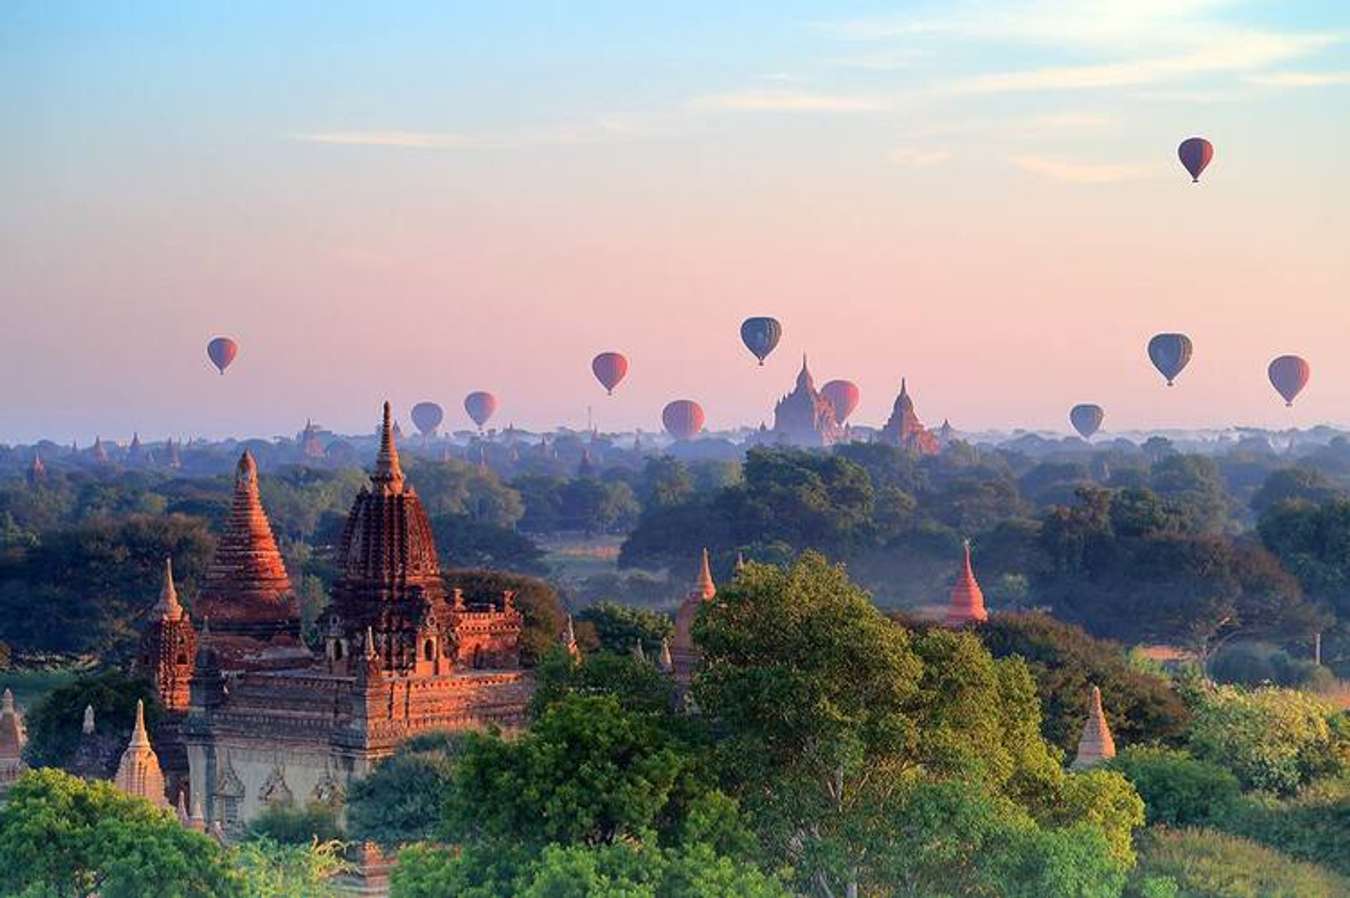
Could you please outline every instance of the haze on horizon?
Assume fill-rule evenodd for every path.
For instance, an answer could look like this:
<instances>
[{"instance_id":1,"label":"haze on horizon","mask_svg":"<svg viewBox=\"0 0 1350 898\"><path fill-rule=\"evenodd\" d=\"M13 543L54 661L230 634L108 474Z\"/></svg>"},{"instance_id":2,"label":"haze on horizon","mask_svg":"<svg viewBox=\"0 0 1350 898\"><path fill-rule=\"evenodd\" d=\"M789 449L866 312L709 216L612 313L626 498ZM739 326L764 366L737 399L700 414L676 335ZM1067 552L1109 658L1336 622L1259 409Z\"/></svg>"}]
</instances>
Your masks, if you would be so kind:
<instances>
[{"instance_id":1,"label":"haze on horizon","mask_svg":"<svg viewBox=\"0 0 1350 898\"><path fill-rule=\"evenodd\" d=\"M700 400L713 430L766 420L808 352L817 382L845 376L863 389L855 422L881 424L905 375L923 420L965 428L1068 428L1069 406L1094 401L1107 408L1105 428L1349 425L1350 179L1350 7L1338 2L1249 3L1211 0L971 3L689 3L661 10L620 3L518 5L401 3L362 7L321 4L55 4L21 1L0 6L0 100L7 139L0 147L0 382L5 383L2 441L248 434L294 433L308 416L340 432L368 432L388 396L404 421L414 401L440 401L450 427L468 426L459 401L471 389L492 389L503 401L494 425L584 426L589 404L601 429L659 428L662 404L680 396ZM1144 343L1156 331L1185 331L1195 340L1195 359L1170 391L1148 364ZM1312 383L1290 410L1265 381L1269 359L1292 351L1312 362ZM779 317L785 337L762 369L738 342L738 322L757 313ZM1195 133L1214 141L1217 158L1196 186L1176 164L1177 142ZM610 399L590 376L590 357L611 348L631 357L630 376ZM203 351L215 334L237 337L243 350L225 377L216 376Z\"/></svg>"}]
</instances>

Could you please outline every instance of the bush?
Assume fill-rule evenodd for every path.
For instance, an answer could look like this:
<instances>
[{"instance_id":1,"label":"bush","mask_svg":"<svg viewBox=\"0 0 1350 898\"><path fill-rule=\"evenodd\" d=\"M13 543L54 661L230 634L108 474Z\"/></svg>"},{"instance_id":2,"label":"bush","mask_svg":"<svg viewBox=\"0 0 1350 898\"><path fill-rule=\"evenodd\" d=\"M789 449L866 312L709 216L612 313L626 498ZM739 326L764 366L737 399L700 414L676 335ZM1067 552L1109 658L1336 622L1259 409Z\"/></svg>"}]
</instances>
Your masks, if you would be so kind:
<instances>
[{"instance_id":1,"label":"bush","mask_svg":"<svg viewBox=\"0 0 1350 898\"><path fill-rule=\"evenodd\" d=\"M1175 827L1184 826L1208 825L1228 812L1241 794L1239 784L1234 774L1214 764L1194 759L1185 751L1149 746L1138 746L1125 749L1108 765L1128 778L1145 802L1147 822Z\"/></svg>"},{"instance_id":2,"label":"bush","mask_svg":"<svg viewBox=\"0 0 1350 898\"><path fill-rule=\"evenodd\" d=\"M444 807L450 793L458 748L458 741L453 735L432 733L415 737L400 745L395 754L381 762L367 777L353 784L348 798L347 813L348 828L353 838L359 841L374 841L386 846L397 846L432 838L437 834Z\"/></svg>"},{"instance_id":3,"label":"bush","mask_svg":"<svg viewBox=\"0 0 1350 898\"><path fill-rule=\"evenodd\" d=\"M331 805L314 802L301 807L291 804L270 806L254 819L249 827L249 838L266 838L283 845L309 845L316 842L323 843L341 839L343 834L337 818L336 809Z\"/></svg>"},{"instance_id":4,"label":"bush","mask_svg":"<svg viewBox=\"0 0 1350 898\"><path fill-rule=\"evenodd\" d=\"M1321 689L1333 684L1335 678L1331 671L1307 659L1294 658L1281 649L1263 643L1246 642L1229 645L1211 663L1211 671L1216 681L1250 686L1269 684L1293 688Z\"/></svg>"},{"instance_id":5,"label":"bush","mask_svg":"<svg viewBox=\"0 0 1350 898\"><path fill-rule=\"evenodd\" d=\"M85 676L53 690L32 706L25 719L29 741L25 749L25 757L30 766L62 767L68 764L80 742L85 708L92 705L95 711L96 732L116 745L125 746L132 730L137 700L144 700L147 727L154 733L160 714L159 706L148 681L129 677L116 669Z\"/></svg>"},{"instance_id":6,"label":"bush","mask_svg":"<svg viewBox=\"0 0 1350 898\"><path fill-rule=\"evenodd\" d=\"M1125 895L1129 898L1152 898L1168 894L1168 880L1177 887L1171 894L1187 898L1343 898L1350 893L1350 881L1326 869L1286 857L1278 852L1245 839L1202 829L1170 830L1152 829L1140 839L1140 859Z\"/></svg>"},{"instance_id":7,"label":"bush","mask_svg":"<svg viewBox=\"0 0 1350 898\"><path fill-rule=\"evenodd\" d=\"M1303 692L1274 688L1247 690L1233 686L1223 686L1200 693L1190 736L1191 749L1197 758L1223 766L1235 774L1243 787L1288 795L1318 776L1335 776L1350 767L1350 736L1344 723L1333 724L1334 711L1327 703Z\"/></svg>"},{"instance_id":8,"label":"bush","mask_svg":"<svg viewBox=\"0 0 1350 898\"><path fill-rule=\"evenodd\" d=\"M1317 781L1292 798L1282 800L1266 795L1250 796L1239 803L1221 828L1227 831L1241 835L1300 859L1325 865L1344 875L1350 875L1350 788L1350 779Z\"/></svg>"}]
</instances>

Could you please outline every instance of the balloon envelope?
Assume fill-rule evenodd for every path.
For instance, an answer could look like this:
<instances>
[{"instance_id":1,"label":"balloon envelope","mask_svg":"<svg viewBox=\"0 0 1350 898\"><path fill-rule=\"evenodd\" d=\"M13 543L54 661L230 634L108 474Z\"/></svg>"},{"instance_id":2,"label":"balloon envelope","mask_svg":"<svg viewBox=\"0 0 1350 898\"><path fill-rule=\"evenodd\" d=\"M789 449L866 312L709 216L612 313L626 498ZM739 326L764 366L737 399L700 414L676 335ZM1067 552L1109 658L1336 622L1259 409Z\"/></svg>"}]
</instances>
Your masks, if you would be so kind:
<instances>
[{"instance_id":1,"label":"balloon envelope","mask_svg":"<svg viewBox=\"0 0 1350 898\"><path fill-rule=\"evenodd\" d=\"M1192 177L1193 183L1198 182L1198 178L1213 158L1214 152L1213 146L1208 140L1198 137L1192 137L1183 141L1178 148L1178 156L1183 166Z\"/></svg>"},{"instance_id":2,"label":"balloon envelope","mask_svg":"<svg viewBox=\"0 0 1350 898\"><path fill-rule=\"evenodd\" d=\"M821 393L833 408L837 422L843 424L846 420L857 407L860 401L860 389L853 383L846 380L833 380L826 383L821 389Z\"/></svg>"},{"instance_id":3,"label":"balloon envelope","mask_svg":"<svg viewBox=\"0 0 1350 898\"><path fill-rule=\"evenodd\" d=\"M1310 366L1303 358L1293 355L1283 355L1273 360L1268 367L1268 374L1270 381L1276 390L1285 400L1287 406L1292 406L1294 399L1306 385L1310 377Z\"/></svg>"},{"instance_id":4,"label":"balloon envelope","mask_svg":"<svg viewBox=\"0 0 1350 898\"><path fill-rule=\"evenodd\" d=\"M419 402L411 408L411 417L413 422L424 435L433 434L442 422L444 415L441 406L433 402Z\"/></svg>"},{"instance_id":5,"label":"balloon envelope","mask_svg":"<svg viewBox=\"0 0 1350 898\"><path fill-rule=\"evenodd\" d=\"M613 390L624 378L628 370L628 360L622 354L615 352L603 352L595 357L592 362L592 369L595 376L610 395Z\"/></svg>"},{"instance_id":6,"label":"balloon envelope","mask_svg":"<svg viewBox=\"0 0 1350 898\"><path fill-rule=\"evenodd\" d=\"M227 367L231 364L238 352L238 343L232 339L225 337L216 337L209 342L207 348L208 357L222 375Z\"/></svg>"},{"instance_id":7,"label":"balloon envelope","mask_svg":"<svg viewBox=\"0 0 1350 898\"><path fill-rule=\"evenodd\" d=\"M1185 334L1165 333L1154 336L1148 344L1148 354L1153 364L1166 379L1169 386L1173 384L1174 380L1186 366L1191 358L1193 347L1191 340Z\"/></svg>"},{"instance_id":8,"label":"balloon envelope","mask_svg":"<svg viewBox=\"0 0 1350 898\"><path fill-rule=\"evenodd\" d=\"M670 402L663 408L662 421L665 428L670 435L679 440L690 439L702 430L705 420L704 412L698 402L683 399Z\"/></svg>"},{"instance_id":9,"label":"balloon envelope","mask_svg":"<svg viewBox=\"0 0 1350 898\"><path fill-rule=\"evenodd\" d=\"M1084 439L1089 439L1100 427L1104 418L1104 410L1097 404L1078 404L1071 409L1069 417L1073 426Z\"/></svg>"},{"instance_id":10,"label":"balloon envelope","mask_svg":"<svg viewBox=\"0 0 1350 898\"><path fill-rule=\"evenodd\" d=\"M771 317L750 317L741 324L741 337L744 344L757 358L761 367L766 357L771 353L781 339L782 331L781 323Z\"/></svg>"},{"instance_id":11,"label":"balloon envelope","mask_svg":"<svg viewBox=\"0 0 1350 898\"><path fill-rule=\"evenodd\" d=\"M480 428L491 418L498 406L497 398L491 393L484 391L475 391L467 395L463 404L467 412L476 425Z\"/></svg>"}]
</instances>

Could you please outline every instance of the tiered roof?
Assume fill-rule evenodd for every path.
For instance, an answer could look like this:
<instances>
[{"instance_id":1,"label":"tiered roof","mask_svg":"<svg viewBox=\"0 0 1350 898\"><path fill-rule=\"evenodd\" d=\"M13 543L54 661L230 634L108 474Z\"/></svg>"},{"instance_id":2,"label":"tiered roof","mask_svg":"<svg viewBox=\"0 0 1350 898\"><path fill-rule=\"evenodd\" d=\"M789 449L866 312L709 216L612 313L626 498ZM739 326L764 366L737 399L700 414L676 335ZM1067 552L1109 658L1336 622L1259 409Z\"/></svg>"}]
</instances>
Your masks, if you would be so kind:
<instances>
[{"instance_id":1,"label":"tiered roof","mask_svg":"<svg viewBox=\"0 0 1350 898\"><path fill-rule=\"evenodd\" d=\"M803 363L797 378L793 391L781 398L774 408L774 433L779 437L795 444L815 446L828 446L842 438L842 431L836 419L833 406L815 387L814 380L809 370L805 353Z\"/></svg>"},{"instance_id":2,"label":"tiered roof","mask_svg":"<svg viewBox=\"0 0 1350 898\"><path fill-rule=\"evenodd\" d=\"M963 546L964 555L963 564L951 593L948 609L944 621L947 626L961 626L973 622L977 623L986 621L988 616L982 591L976 579L972 568L970 542L966 540Z\"/></svg>"},{"instance_id":3,"label":"tiered roof","mask_svg":"<svg viewBox=\"0 0 1350 898\"><path fill-rule=\"evenodd\" d=\"M940 448L937 437L924 426L917 416L912 398L908 395L906 380L902 378L901 390L893 406L892 414L883 428L880 435L881 440L921 454L936 454Z\"/></svg>"},{"instance_id":4,"label":"tiered roof","mask_svg":"<svg viewBox=\"0 0 1350 898\"><path fill-rule=\"evenodd\" d=\"M211 619L216 630L224 634L243 634L269 639L278 632L292 632L298 629L298 612L290 581L259 496L257 465L251 453L245 450L238 463L231 511L213 561L203 582L197 606L198 613Z\"/></svg>"}]
</instances>

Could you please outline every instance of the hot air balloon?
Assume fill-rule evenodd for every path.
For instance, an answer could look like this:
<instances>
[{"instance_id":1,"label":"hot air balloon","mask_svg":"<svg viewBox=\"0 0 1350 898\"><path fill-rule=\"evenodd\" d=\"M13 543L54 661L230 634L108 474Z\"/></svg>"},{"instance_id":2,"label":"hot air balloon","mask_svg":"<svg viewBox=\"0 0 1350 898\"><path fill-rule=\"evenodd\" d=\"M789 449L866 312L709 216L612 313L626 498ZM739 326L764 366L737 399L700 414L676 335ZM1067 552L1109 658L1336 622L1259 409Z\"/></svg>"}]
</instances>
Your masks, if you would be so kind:
<instances>
[{"instance_id":1,"label":"hot air balloon","mask_svg":"<svg viewBox=\"0 0 1350 898\"><path fill-rule=\"evenodd\" d=\"M481 430L485 423L491 418L498 406L498 400L492 393L484 391L476 391L467 395L464 401L464 407L471 418Z\"/></svg>"},{"instance_id":2,"label":"hot air balloon","mask_svg":"<svg viewBox=\"0 0 1350 898\"><path fill-rule=\"evenodd\" d=\"M1148 354L1153 364L1165 377L1169 386L1173 385L1174 380L1187 365L1192 355L1193 346L1191 341L1186 335L1177 333L1166 333L1153 336L1148 345Z\"/></svg>"},{"instance_id":3,"label":"hot air balloon","mask_svg":"<svg viewBox=\"0 0 1350 898\"><path fill-rule=\"evenodd\" d=\"M750 317L741 324L741 337L744 344L757 358L761 367L766 357L774 350L782 335L782 326L776 319L769 317Z\"/></svg>"},{"instance_id":4,"label":"hot air balloon","mask_svg":"<svg viewBox=\"0 0 1350 898\"><path fill-rule=\"evenodd\" d=\"M216 337L209 342L207 348L207 355L210 360L218 369L221 375L232 362L238 353L238 345L235 340L225 337Z\"/></svg>"},{"instance_id":5,"label":"hot air balloon","mask_svg":"<svg viewBox=\"0 0 1350 898\"><path fill-rule=\"evenodd\" d=\"M1097 404L1077 404L1070 411L1069 417L1073 426L1085 440L1090 439L1099 429L1104 418L1104 410Z\"/></svg>"},{"instance_id":6,"label":"hot air balloon","mask_svg":"<svg viewBox=\"0 0 1350 898\"><path fill-rule=\"evenodd\" d=\"M411 410L411 417L414 423L424 436L432 436L442 422L444 416L442 408L436 403L427 401L415 404Z\"/></svg>"},{"instance_id":7,"label":"hot air balloon","mask_svg":"<svg viewBox=\"0 0 1350 898\"><path fill-rule=\"evenodd\" d=\"M1303 358L1293 355L1284 355L1274 359L1267 368L1270 381L1276 390L1285 400L1287 406L1292 406L1293 401L1306 385L1310 377L1310 366Z\"/></svg>"},{"instance_id":8,"label":"hot air balloon","mask_svg":"<svg viewBox=\"0 0 1350 898\"><path fill-rule=\"evenodd\" d=\"M663 425L669 434L678 440L691 439L702 430L705 420L704 411L698 403L691 400L682 399L670 402L664 408L662 414Z\"/></svg>"},{"instance_id":9,"label":"hot air balloon","mask_svg":"<svg viewBox=\"0 0 1350 898\"><path fill-rule=\"evenodd\" d=\"M860 389L853 383L846 380L832 380L823 385L820 392L833 408L837 422L843 424L846 420L857 407L860 401Z\"/></svg>"},{"instance_id":10,"label":"hot air balloon","mask_svg":"<svg viewBox=\"0 0 1350 898\"><path fill-rule=\"evenodd\" d=\"M1208 140L1198 137L1192 137L1183 141L1178 148L1178 155L1181 163L1192 177L1193 183L1197 183L1200 175L1211 161L1214 154L1214 147Z\"/></svg>"},{"instance_id":11,"label":"hot air balloon","mask_svg":"<svg viewBox=\"0 0 1350 898\"><path fill-rule=\"evenodd\" d=\"M592 369L596 378L606 389L608 394L612 394L613 390L624 378L628 370L628 361L624 355L616 352L602 352L592 360Z\"/></svg>"}]
</instances>

